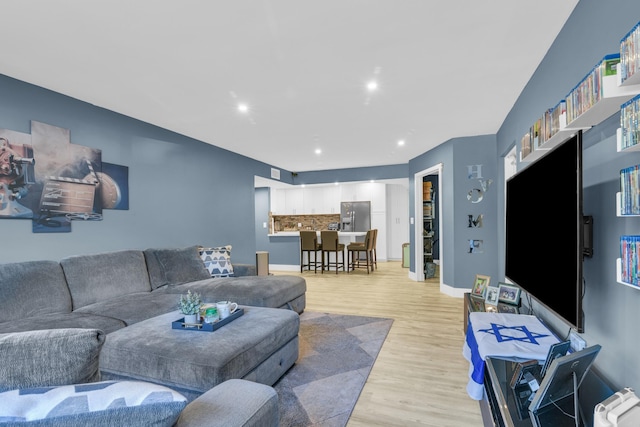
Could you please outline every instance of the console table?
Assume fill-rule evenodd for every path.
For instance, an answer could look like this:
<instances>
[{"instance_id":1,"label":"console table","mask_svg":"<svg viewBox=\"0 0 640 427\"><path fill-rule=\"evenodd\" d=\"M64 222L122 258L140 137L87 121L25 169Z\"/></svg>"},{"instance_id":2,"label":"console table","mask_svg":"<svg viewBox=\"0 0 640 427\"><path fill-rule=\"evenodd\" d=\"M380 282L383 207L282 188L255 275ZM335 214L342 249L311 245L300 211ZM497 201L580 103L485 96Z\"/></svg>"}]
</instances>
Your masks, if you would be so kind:
<instances>
[{"instance_id":1,"label":"console table","mask_svg":"<svg viewBox=\"0 0 640 427\"><path fill-rule=\"evenodd\" d=\"M519 402L517 396L510 386L510 381L517 363L504 359L488 357L485 365L484 388L484 398L479 401L484 427L529 427L533 425L528 413L528 402ZM588 426L593 426L593 411L596 404L613 395L614 391L604 381L592 367L587 374L579 390L579 403L581 410L581 425ZM467 293L464 297L464 326L465 334L468 324L468 316L470 312L483 311L484 304L478 304L478 300ZM549 415L552 419L548 422L550 427L573 426L574 421L559 410ZM563 403L570 406L564 410L573 414L573 402L570 398L568 402L561 402L560 407Z\"/></svg>"}]
</instances>

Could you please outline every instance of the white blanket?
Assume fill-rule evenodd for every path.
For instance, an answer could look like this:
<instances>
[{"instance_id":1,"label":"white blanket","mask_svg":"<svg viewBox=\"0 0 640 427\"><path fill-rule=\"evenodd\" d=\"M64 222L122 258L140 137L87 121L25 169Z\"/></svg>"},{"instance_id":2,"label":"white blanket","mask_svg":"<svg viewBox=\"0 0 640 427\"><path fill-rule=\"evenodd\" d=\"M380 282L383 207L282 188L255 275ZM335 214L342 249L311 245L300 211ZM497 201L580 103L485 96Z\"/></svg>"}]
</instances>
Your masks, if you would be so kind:
<instances>
[{"instance_id":1,"label":"white blanket","mask_svg":"<svg viewBox=\"0 0 640 427\"><path fill-rule=\"evenodd\" d=\"M467 391L470 397L476 400L481 400L483 396L483 388L485 364L486 357L498 357L520 361L536 359L542 362L546 359L550 346L560 340L536 317L528 315L488 312L471 312L469 316L469 320L463 352L464 357L470 362L469 374L470 378L467 387Z\"/></svg>"}]
</instances>

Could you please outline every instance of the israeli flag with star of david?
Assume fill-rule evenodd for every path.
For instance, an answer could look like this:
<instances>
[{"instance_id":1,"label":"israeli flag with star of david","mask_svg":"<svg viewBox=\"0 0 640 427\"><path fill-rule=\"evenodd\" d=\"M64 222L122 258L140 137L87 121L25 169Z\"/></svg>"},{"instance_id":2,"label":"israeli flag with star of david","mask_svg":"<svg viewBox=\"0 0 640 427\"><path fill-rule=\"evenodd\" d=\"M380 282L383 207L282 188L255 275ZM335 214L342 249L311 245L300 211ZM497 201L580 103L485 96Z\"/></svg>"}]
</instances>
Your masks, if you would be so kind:
<instances>
[{"instance_id":1,"label":"israeli flag with star of david","mask_svg":"<svg viewBox=\"0 0 640 427\"><path fill-rule=\"evenodd\" d=\"M488 312L473 312L469 314L467 333L463 351L464 358L470 362L469 373L470 378L466 389L470 397L476 400L482 400L485 364L486 357L497 357L519 361L523 361L536 359L545 362L550 346L560 341L537 317L530 315Z\"/></svg>"}]
</instances>

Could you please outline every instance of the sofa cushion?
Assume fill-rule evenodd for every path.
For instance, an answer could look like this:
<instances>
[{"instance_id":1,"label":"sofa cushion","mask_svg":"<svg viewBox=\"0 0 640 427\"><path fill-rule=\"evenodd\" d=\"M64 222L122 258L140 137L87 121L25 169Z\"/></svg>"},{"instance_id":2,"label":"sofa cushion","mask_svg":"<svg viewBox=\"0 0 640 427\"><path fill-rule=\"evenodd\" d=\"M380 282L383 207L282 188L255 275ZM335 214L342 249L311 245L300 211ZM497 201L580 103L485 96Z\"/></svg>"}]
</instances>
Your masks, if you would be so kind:
<instances>
[{"instance_id":1,"label":"sofa cushion","mask_svg":"<svg viewBox=\"0 0 640 427\"><path fill-rule=\"evenodd\" d=\"M113 317L122 320L127 326L149 318L157 316L177 309L180 297L178 294L151 292L146 293L128 294L105 301L89 305L81 308L74 312L96 315Z\"/></svg>"},{"instance_id":2,"label":"sofa cushion","mask_svg":"<svg viewBox=\"0 0 640 427\"><path fill-rule=\"evenodd\" d=\"M106 338L102 331L94 329L53 329L46 330L0 334L0 391L24 388L61 385L100 381L99 364L99 354Z\"/></svg>"},{"instance_id":3,"label":"sofa cushion","mask_svg":"<svg viewBox=\"0 0 640 427\"><path fill-rule=\"evenodd\" d=\"M205 302L211 302L227 300L239 303L237 304L262 307L279 308L285 306L292 301L306 293L306 282L303 277L290 275L273 275L269 276L249 276L226 278L213 278L185 284L168 288L163 292L178 293L185 293L189 290L199 293Z\"/></svg>"},{"instance_id":4,"label":"sofa cushion","mask_svg":"<svg viewBox=\"0 0 640 427\"><path fill-rule=\"evenodd\" d=\"M230 277L234 275L233 267L231 261L231 255L232 245L226 245L226 246L207 248L203 247L199 248L199 254L207 270L211 276L215 278Z\"/></svg>"},{"instance_id":5,"label":"sofa cushion","mask_svg":"<svg viewBox=\"0 0 640 427\"><path fill-rule=\"evenodd\" d=\"M121 251L109 252L87 255L71 256L60 261L71 293L74 310L87 305L132 293L141 292L150 292L151 288L143 252L135 250L123 250Z\"/></svg>"},{"instance_id":6,"label":"sofa cushion","mask_svg":"<svg viewBox=\"0 0 640 427\"><path fill-rule=\"evenodd\" d=\"M28 317L21 318L22 321L16 323L15 319L5 322L0 322L0 333L21 332L40 330L63 329L71 328L98 329L107 334L121 328L127 326L124 321L109 316L110 312L105 316L88 313L73 312L69 313L62 313L44 314Z\"/></svg>"},{"instance_id":7,"label":"sofa cushion","mask_svg":"<svg viewBox=\"0 0 640 427\"><path fill-rule=\"evenodd\" d=\"M156 384L133 381L105 381L95 383L36 388L8 391L0 394L0 422L7 422L17 426L47 425L56 426L159 426L173 426L187 403L185 397L170 389Z\"/></svg>"},{"instance_id":8,"label":"sofa cushion","mask_svg":"<svg viewBox=\"0 0 640 427\"><path fill-rule=\"evenodd\" d=\"M279 418L278 395L272 387L266 385L239 379L232 379L224 382L206 392L191 403L181 414L175 427L225 427L232 426L255 427L279 427ZM238 396L242 396L242 405L238 404Z\"/></svg>"},{"instance_id":9,"label":"sofa cushion","mask_svg":"<svg viewBox=\"0 0 640 427\"><path fill-rule=\"evenodd\" d=\"M71 296L61 267L58 262L50 261L29 261L25 262L0 264L0 293L2 297L0 301L0 323L37 315L53 313L69 313L72 309Z\"/></svg>"},{"instance_id":10,"label":"sofa cushion","mask_svg":"<svg viewBox=\"0 0 640 427\"><path fill-rule=\"evenodd\" d=\"M155 249L151 248L144 251L151 287L153 289L168 285L174 285L209 278L210 274L206 269L198 253L198 246L191 246L186 248L174 249Z\"/></svg>"}]
</instances>

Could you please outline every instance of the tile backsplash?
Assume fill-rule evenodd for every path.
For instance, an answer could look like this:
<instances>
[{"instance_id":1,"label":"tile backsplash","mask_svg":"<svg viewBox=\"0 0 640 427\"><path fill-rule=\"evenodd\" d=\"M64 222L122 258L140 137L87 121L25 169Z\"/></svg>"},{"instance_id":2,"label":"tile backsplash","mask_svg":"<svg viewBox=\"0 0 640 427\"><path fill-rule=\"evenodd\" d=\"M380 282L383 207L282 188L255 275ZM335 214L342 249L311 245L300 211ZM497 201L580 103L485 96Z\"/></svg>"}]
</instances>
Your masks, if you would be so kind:
<instances>
[{"instance_id":1,"label":"tile backsplash","mask_svg":"<svg viewBox=\"0 0 640 427\"><path fill-rule=\"evenodd\" d=\"M296 215L273 215L269 214L270 220L269 233L272 234L283 231L317 230L327 230L330 223L340 221L340 214L318 214ZM301 227L297 227L299 223Z\"/></svg>"}]
</instances>

